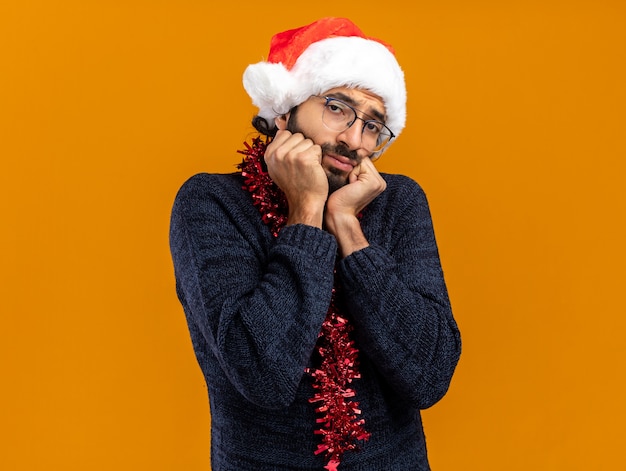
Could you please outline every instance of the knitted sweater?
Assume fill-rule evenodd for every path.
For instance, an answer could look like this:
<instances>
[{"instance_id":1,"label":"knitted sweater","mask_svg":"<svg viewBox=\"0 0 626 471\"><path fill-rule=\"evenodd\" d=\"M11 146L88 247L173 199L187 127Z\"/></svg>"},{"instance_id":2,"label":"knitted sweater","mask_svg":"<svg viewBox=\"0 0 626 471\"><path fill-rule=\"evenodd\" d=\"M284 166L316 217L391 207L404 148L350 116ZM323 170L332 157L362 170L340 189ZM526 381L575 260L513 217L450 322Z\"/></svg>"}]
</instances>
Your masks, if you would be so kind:
<instances>
[{"instance_id":1,"label":"knitted sweater","mask_svg":"<svg viewBox=\"0 0 626 471\"><path fill-rule=\"evenodd\" d=\"M314 406L307 400L313 396L312 380L305 370L310 364L320 328L329 307L335 263L342 288L341 293L359 353L361 378L352 383L370 439L341 459L340 471L401 471L429 469L420 411L434 404L445 395L460 355L460 335L451 311L425 194L416 182L404 176L383 174L388 188L363 211L361 226L371 246L338 260L336 238L324 230L304 225L285 226L275 238L242 185L242 175L235 174L198 174L186 181L176 196L171 217L170 242L175 271L177 293L185 313L194 350L208 386L211 416L211 462L213 471L324 471L324 454L314 455L320 439Z\"/></svg>"}]
</instances>

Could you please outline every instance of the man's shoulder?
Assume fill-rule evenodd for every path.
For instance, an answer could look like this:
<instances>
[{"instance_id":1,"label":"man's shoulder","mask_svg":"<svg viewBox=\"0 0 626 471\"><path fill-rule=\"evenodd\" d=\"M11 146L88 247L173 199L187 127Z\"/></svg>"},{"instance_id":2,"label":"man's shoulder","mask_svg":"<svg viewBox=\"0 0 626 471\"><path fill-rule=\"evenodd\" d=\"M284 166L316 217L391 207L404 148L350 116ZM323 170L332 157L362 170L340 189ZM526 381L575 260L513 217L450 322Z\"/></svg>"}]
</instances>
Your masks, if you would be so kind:
<instances>
[{"instance_id":1,"label":"man's shoulder","mask_svg":"<svg viewBox=\"0 0 626 471\"><path fill-rule=\"evenodd\" d=\"M381 176L388 182L392 182L396 183L400 185L413 185L418 183L414 179L408 176L403 174L392 173L388 173L380 172Z\"/></svg>"},{"instance_id":2,"label":"man's shoulder","mask_svg":"<svg viewBox=\"0 0 626 471\"><path fill-rule=\"evenodd\" d=\"M245 193L242 187L241 173L235 172L233 173L198 173L193 175L184 181L176 193L174 200L174 213L186 213L198 208L216 207L214 203L228 201L231 206L237 206L239 201L242 201Z\"/></svg>"},{"instance_id":3,"label":"man's shoulder","mask_svg":"<svg viewBox=\"0 0 626 471\"><path fill-rule=\"evenodd\" d=\"M183 197L185 194L191 196L199 193L204 194L216 194L240 190L242 185L241 175L237 172L229 173L209 173L202 172L193 175L183 182L178 192L178 197Z\"/></svg>"},{"instance_id":4,"label":"man's shoulder","mask_svg":"<svg viewBox=\"0 0 626 471\"><path fill-rule=\"evenodd\" d=\"M381 173L381 175L385 180L387 184L387 188L384 193L400 195L415 194L423 194L424 192L421 185L414 179L406 175L400 174Z\"/></svg>"},{"instance_id":5,"label":"man's shoulder","mask_svg":"<svg viewBox=\"0 0 626 471\"><path fill-rule=\"evenodd\" d=\"M228 186L234 184L239 184L241 180L241 175L239 172L225 173L215 173L202 172L194 174L183 183L182 187L191 186L220 185Z\"/></svg>"}]
</instances>

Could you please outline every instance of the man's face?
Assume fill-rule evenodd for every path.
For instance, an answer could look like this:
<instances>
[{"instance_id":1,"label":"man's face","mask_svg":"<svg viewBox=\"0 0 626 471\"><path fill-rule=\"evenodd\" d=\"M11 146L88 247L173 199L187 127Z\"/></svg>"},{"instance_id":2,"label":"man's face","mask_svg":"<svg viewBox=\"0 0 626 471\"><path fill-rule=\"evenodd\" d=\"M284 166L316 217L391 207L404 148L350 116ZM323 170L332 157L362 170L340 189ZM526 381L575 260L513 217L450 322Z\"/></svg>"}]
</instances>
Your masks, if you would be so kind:
<instances>
[{"instance_id":1,"label":"man's face","mask_svg":"<svg viewBox=\"0 0 626 471\"><path fill-rule=\"evenodd\" d=\"M328 128L322 121L325 100L318 97L311 97L287 115L287 130L293 133L300 133L322 147L322 159L321 164L328 176L330 193L347 184L348 176L355 166L359 164L362 159L370 156L370 152L362 147L362 139L363 122L358 120L346 130L339 132ZM340 99L369 116L384 118L384 104L379 97L366 90L341 87L328 90L322 95Z\"/></svg>"}]
</instances>

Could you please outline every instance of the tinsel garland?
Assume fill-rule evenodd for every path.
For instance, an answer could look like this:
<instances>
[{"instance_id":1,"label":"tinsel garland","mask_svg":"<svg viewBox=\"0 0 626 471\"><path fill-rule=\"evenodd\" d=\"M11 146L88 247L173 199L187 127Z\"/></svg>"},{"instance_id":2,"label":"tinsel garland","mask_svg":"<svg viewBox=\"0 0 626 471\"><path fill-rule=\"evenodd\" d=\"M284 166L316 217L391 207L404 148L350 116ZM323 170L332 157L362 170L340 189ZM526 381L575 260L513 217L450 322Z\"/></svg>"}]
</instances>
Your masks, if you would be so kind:
<instances>
[{"instance_id":1,"label":"tinsel garland","mask_svg":"<svg viewBox=\"0 0 626 471\"><path fill-rule=\"evenodd\" d=\"M246 149L237 151L245 155L244 159L238 166L244 180L244 188L250 192L253 199L253 203L259 210L262 216L263 222L269 226L275 238L281 229L287 222L288 210L288 206L286 198L284 194L271 179L268 173L265 169L262 159L264 155L267 144L261 137L257 137L252 140L252 145L244 141Z\"/></svg>"},{"instance_id":2,"label":"tinsel garland","mask_svg":"<svg viewBox=\"0 0 626 471\"><path fill-rule=\"evenodd\" d=\"M336 471L345 452L357 449L359 440L368 440L371 434L364 429L365 420L356 417L362 413L358 408L358 402L352 400L356 392L348 386L355 379L361 378L358 368L358 350L349 336L353 328L346 317L342 316L337 305L337 294L340 289L335 272L335 280L328 312L321 329L316 348L320 358L320 365L316 368L308 368L304 371L313 378L314 396L308 400L317 406L316 411L319 416L315 422L322 425L314 432L322 437L314 454L324 453L328 462L324 468L330 471ZM244 142L246 149L237 151L245 156L243 160L238 166L244 180L243 188L250 192L253 199L253 204L261 211L262 219L269 227L275 238L286 223L288 215L288 204L284 194L271 179L264 167L262 160L267 144L261 137L255 137L251 145Z\"/></svg>"}]
</instances>

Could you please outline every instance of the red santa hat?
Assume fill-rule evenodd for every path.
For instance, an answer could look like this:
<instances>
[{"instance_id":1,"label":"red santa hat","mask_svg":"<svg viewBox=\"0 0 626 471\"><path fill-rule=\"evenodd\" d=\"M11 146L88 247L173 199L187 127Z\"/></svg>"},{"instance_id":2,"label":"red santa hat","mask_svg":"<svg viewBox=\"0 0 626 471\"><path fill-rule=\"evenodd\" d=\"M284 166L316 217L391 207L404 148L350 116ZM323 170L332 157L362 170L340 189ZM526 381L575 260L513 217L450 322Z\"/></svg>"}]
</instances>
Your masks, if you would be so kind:
<instances>
[{"instance_id":1,"label":"red santa hat","mask_svg":"<svg viewBox=\"0 0 626 471\"><path fill-rule=\"evenodd\" d=\"M341 86L366 89L381 97L384 103L387 117L386 124L397 137L403 130L406 118L406 91L403 73L395 57L391 46L377 39L365 36L355 24L344 18L323 18L309 25L279 33L272 37L268 60L247 66L243 76L243 84L254 105L259 108L259 115L272 124L275 118L286 113L293 107L305 101L312 95L318 95L330 89Z\"/></svg>"}]
</instances>

